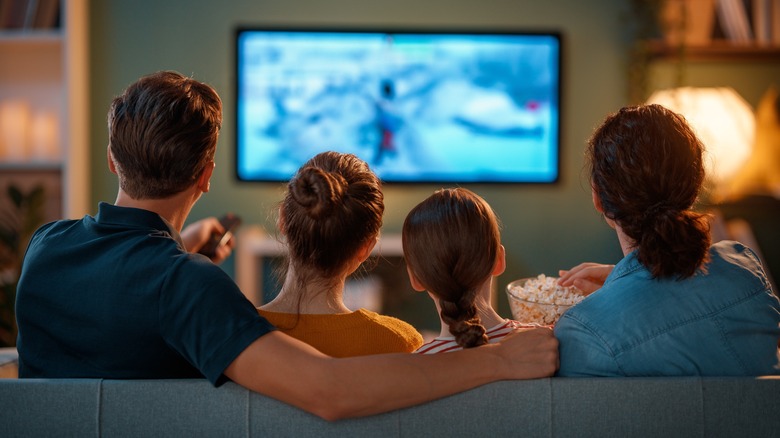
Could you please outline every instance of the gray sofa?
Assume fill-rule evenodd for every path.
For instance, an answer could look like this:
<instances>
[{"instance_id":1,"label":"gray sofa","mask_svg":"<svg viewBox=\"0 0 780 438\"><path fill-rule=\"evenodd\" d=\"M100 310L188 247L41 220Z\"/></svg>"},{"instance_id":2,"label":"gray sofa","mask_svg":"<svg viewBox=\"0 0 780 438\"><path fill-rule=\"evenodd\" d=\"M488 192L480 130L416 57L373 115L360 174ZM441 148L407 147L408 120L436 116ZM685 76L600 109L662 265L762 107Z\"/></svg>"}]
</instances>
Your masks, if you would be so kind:
<instances>
[{"instance_id":1,"label":"gray sofa","mask_svg":"<svg viewBox=\"0 0 780 438\"><path fill-rule=\"evenodd\" d=\"M108 437L245 436L300 437L403 436L424 437L447 436L597 437L780 437L780 378L675 378L559 378L498 382L418 406L365 418L328 422L288 405L252 392L232 383L215 388L203 380L4 379L0 379L0 437L66 436L79 437L104 436Z\"/></svg>"}]
</instances>

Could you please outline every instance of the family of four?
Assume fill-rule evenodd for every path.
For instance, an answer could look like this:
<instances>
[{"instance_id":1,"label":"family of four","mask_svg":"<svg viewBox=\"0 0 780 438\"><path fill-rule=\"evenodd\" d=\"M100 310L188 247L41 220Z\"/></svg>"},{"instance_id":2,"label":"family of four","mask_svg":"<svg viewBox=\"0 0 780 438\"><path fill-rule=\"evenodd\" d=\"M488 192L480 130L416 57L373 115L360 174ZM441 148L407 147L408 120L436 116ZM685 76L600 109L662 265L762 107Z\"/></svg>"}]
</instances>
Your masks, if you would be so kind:
<instances>
[{"instance_id":1,"label":"family of four","mask_svg":"<svg viewBox=\"0 0 780 438\"><path fill-rule=\"evenodd\" d=\"M384 205L380 182L365 162L352 155L326 152L309 159L291 180L279 209L278 228L289 250L289 264L279 296L257 309L247 300L229 276L215 264L230 254L230 244L210 259L197 253L214 231L223 231L214 217L183 226L192 207L209 188L222 118L221 99L209 85L167 70L142 77L112 101L108 116L108 167L118 177L119 189L115 204L100 203L97 215L45 224L32 237L24 261L17 295L19 370L20 378L206 378L216 386L228 380L328 419L365 416L425 402L493 381L553 376L758 375L777 373L780 305L754 252L737 242L710 243L707 217L691 210L704 180L703 147L683 118L657 105L627 107L608 117L590 139L587 151L594 205L617 234L625 256L616 266L586 263L561 273L560 284L594 292L565 314L555 327L526 327L500 316L490 305L491 282L506 268L497 215L481 197L464 188L438 190L408 213L402 232L404 257L412 287L429 294L441 317L441 335L425 345L419 333L406 322L362 309L353 312L343 303L344 282L370 254L381 230Z\"/></svg>"}]
</instances>

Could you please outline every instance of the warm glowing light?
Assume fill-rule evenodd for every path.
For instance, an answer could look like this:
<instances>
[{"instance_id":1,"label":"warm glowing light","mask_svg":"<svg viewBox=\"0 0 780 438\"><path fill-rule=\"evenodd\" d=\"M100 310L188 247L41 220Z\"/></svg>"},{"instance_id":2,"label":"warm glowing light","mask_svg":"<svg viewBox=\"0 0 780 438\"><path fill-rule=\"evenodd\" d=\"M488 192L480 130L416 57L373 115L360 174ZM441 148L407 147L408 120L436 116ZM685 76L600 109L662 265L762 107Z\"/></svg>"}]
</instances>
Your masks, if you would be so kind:
<instances>
[{"instance_id":1,"label":"warm glowing light","mask_svg":"<svg viewBox=\"0 0 780 438\"><path fill-rule=\"evenodd\" d=\"M724 184L733 178L751 154L755 130L755 119L752 107L734 90L728 87L712 88L702 88L685 87L659 91L650 96L647 102L659 104L684 116L688 121L704 144L707 151L707 175L714 184Z\"/></svg>"}]
</instances>

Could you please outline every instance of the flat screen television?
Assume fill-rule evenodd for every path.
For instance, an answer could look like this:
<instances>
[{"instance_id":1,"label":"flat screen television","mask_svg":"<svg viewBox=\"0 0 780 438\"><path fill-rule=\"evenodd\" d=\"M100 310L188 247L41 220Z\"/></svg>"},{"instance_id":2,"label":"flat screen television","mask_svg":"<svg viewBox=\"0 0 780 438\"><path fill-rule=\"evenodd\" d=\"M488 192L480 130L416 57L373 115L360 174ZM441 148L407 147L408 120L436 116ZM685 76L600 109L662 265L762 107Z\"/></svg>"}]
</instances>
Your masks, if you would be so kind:
<instances>
[{"instance_id":1,"label":"flat screen television","mask_svg":"<svg viewBox=\"0 0 780 438\"><path fill-rule=\"evenodd\" d=\"M496 32L355 30L268 28L239 28L236 32L236 176L241 181L287 181L307 159L326 149L352 153L365 160L385 183L552 183L558 180L561 77L561 36L554 32Z\"/></svg>"}]
</instances>

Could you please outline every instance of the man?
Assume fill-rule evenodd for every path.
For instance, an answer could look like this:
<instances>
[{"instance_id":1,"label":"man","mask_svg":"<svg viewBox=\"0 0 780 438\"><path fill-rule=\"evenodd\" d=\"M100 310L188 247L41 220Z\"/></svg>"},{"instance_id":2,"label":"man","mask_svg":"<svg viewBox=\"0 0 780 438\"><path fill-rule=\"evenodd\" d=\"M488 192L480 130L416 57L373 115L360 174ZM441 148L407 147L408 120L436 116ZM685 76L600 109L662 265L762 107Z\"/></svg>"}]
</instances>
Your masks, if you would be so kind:
<instances>
[{"instance_id":1,"label":"man","mask_svg":"<svg viewBox=\"0 0 780 438\"><path fill-rule=\"evenodd\" d=\"M108 165L119 181L119 192L114 205L100 203L98 215L46 224L32 237L23 265L17 296L18 344L21 377L164 378L205 377L216 386L227 379L328 419L370 415L420 403L497 380L552 376L557 366L557 343L548 328L518 333L503 343L444 355L380 355L336 360L273 329L222 270L205 257L194 253L205 243L212 229L221 229L215 221L201 221L179 233L193 205L209 188L221 118L221 101L212 87L174 72L160 72L139 79L112 102L108 117L109 136Z\"/></svg>"}]
</instances>

